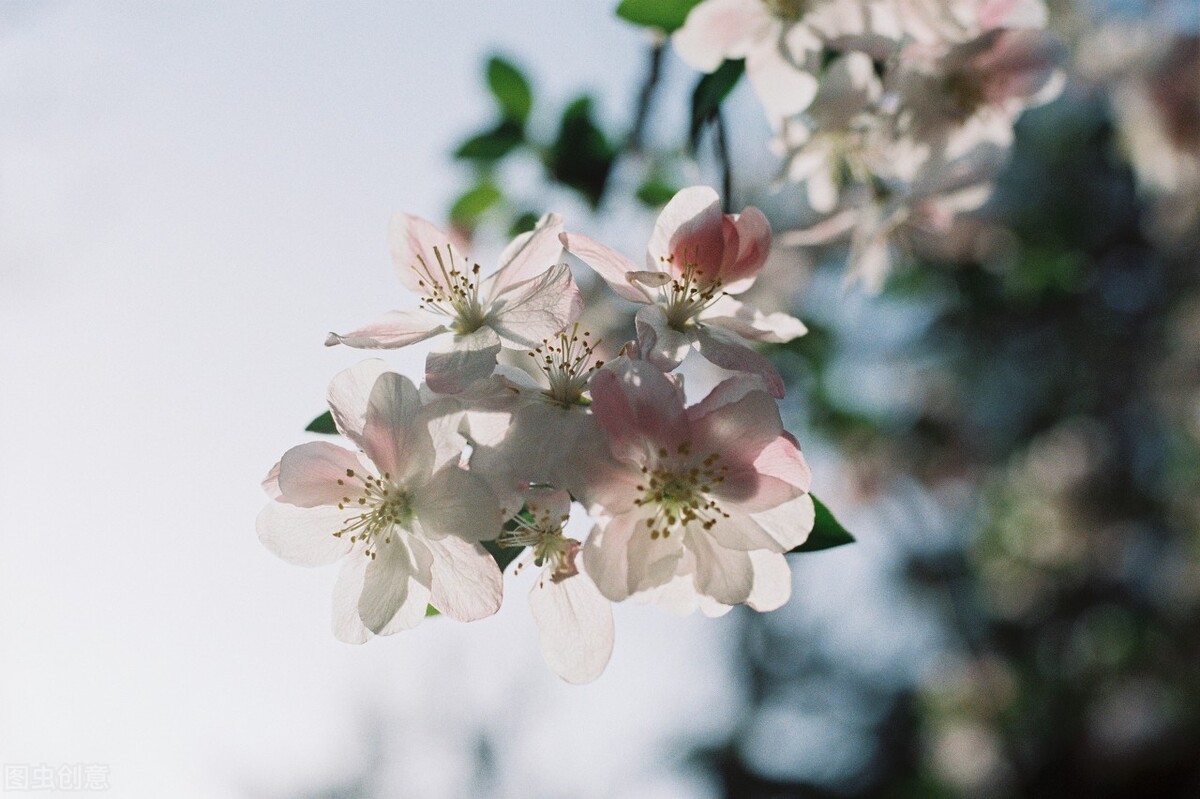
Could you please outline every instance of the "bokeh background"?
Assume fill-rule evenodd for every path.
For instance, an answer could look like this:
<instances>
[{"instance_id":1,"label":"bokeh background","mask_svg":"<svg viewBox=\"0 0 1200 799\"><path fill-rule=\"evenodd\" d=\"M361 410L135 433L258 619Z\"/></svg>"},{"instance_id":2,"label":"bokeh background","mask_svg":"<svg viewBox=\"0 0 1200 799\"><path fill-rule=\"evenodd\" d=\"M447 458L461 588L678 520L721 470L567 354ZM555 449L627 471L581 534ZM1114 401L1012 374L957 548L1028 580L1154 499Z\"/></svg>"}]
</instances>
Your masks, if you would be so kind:
<instances>
[{"instance_id":1,"label":"bokeh background","mask_svg":"<svg viewBox=\"0 0 1200 799\"><path fill-rule=\"evenodd\" d=\"M688 148L693 73L604 2L182 3L5 0L0 6L0 762L4 769L101 765L115 797L717 797L1198 796L1200 781L1200 11L1188 3L1052 6L1053 26L1069 49L1064 96L1024 116L995 198L934 252L920 253L875 297L844 285L844 249L777 251L762 297L795 308L813 332L770 353L791 388L782 410L814 466L814 489L858 538L856 545L794 558L794 599L775 613L681 618L631 602L617 607L617 647L606 675L587 687L566 686L543 666L519 580L498 616L467 626L436 618L411 632L352 648L328 633L333 570L299 570L270 557L253 535L262 475L320 410L328 378L362 354L321 346L324 336L403 302L386 251L386 222L396 209L455 223L486 267L511 229L543 209L631 254L642 249L660 202L677 186L729 181L737 207L757 203L782 227L802 215L795 190L774 191L768 128L746 87L736 88L721 112L727 159L715 157L719 126L707 125ZM517 134L499 123L483 75L495 53L522 69L533 88L533 113ZM396 368L418 375L422 351L389 354ZM619 342L623 308L591 321ZM695 366L688 374L697 391L717 377Z\"/></svg>"}]
</instances>

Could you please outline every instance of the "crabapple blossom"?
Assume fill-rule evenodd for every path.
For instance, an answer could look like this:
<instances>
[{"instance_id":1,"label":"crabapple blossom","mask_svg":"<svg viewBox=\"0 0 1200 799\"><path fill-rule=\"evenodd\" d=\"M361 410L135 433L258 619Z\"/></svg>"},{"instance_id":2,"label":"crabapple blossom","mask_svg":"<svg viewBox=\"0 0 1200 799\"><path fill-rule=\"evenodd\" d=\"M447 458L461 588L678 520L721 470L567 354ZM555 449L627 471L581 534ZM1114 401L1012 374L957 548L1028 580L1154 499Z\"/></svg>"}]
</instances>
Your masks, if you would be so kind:
<instances>
[{"instance_id":1,"label":"crabapple blossom","mask_svg":"<svg viewBox=\"0 0 1200 799\"><path fill-rule=\"evenodd\" d=\"M291 563L316 567L345 558L334 594L334 632L340 639L355 643L419 625L430 603L452 618L468 622L496 612L503 592L497 564L478 542L495 537L503 522L498 502L485 480L451 462L439 466L438 443L433 440L416 387L406 378L393 372L380 372L365 394L366 380L379 366L372 364L342 373L330 388L330 406L340 431L363 451L357 453L326 442L311 442L289 449L268 477L267 490L272 499L258 517L258 535L268 549Z\"/></svg>"},{"instance_id":2,"label":"crabapple blossom","mask_svg":"<svg viewBox=\"0 0 1200 799\"><path fill-rule=\"evenodd\" d=\"M732 298L752 286L770 251L771 229L763 213L750 206L740 214L722 214L718 195L711 188L700 186L680 190L661 212L648 246L644 270L613 250L579 233L563 233L562 244L600 275L617 294L643 306L635 315L640 351L663 371L675 368L693 347L710 362L728 370L752 372L763 377L774 397L783 397L783 381L768 360L749 346L749 341L778 343L789 341L807 332L803 323L784 313L764 314Z\"/></svg>"},{"instance_id":3,"label":"crabapple blossom","mask_svg":"<svg viewBox=\"0 0 1200 799\"><path fill-rule=\"evenodd\" d=\"M526 512L512 517L514 529L505 532L496 541L503 546L528 547L528 551L518 563L515 571L520 571L530 562L543 568L529 594L530 608L538 628L540 645L545 659L555 673L570 683L585 683L596 679L604 670L611 656L614 639L614 629L610 601L600 594L589 576L579 569L580 542L563 534L563 524L569 519L570 495L562 490L531 488L525 492Z\"/></svg>"},{"instance_id":4,"label":"crabapple blossom","mask_svg":"<svg viewBox=\"0 0 1200 799\"><path fill-rule=\"evenodd\" d=\"M614 601L668 584L679 574L689 575L696 592L728 606L749 601L754 593L757 569L777 572L785 552L804 542L813 525L814 511L808 492L810 472L794 439L783 431L777 406L758 378L736 376L718 385L702 402L685 408L680 388L647 361L622 358L597 372L591 382L593 409L604 435L604 443L589 460L590 478L580 498L601 521L584 545L584 565L603 595Z\"/></svg>"},{"instance_id":5,"label":"crabapple blossom","mask_svg":"<svg viewBox=\"0 0 1200 799\"><path fill-rule=\"evenodd\" d=\"M371 349L402 347L444 334L452 334L450 348L433 351L427 358L425 380L430 389L440 393L455 393L492 374L502 345L523 350L535 347L541 340L558 333L578 317L583 303L568 266L559 262L563 251L558 239L563 226L558 215L549 214L542 218L533 231L518 236L502 253L498 270L483 280L479 264L470 264L456 255L449 235L421 218L399 214L392 220L391 235L392 254L397 275L405 286L421 297L418 309L392 311L367 326L345 334L331 333L325 344Z\"/></svg>"}]
</instances>

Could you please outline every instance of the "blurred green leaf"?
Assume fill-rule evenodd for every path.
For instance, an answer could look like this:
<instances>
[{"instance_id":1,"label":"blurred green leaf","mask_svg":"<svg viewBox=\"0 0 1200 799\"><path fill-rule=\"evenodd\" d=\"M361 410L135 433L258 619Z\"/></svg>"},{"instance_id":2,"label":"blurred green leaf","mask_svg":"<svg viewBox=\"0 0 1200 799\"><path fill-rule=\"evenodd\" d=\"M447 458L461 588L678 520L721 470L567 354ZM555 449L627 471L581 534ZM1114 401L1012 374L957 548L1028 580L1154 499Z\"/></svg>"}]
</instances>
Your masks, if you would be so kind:
<instances>
[{"instance_id":1,"label":"blurred green leaf","mask_svg":"<svg viewBox=\"0 0 1200 799\"><path fill-rule=\"evenodd\" d=\"M493 128L470 137L459 146L453 154L456 159L490 163L502 159L525 142L522 125L506 118Z\"/></svg>"},{"instance_id":2,"label":"blurred green leaf","mask_svg":"<svg viewBox=\"0 0 1200 799\"><path fill-rule=\"evenodd\" d=\"M692 113L689 134L689 141L692 151L696 149L701 131L705 125L716 117L722 103L739 81L745 70L745 60L727 60L715 71L700 78L692 95Z\"/></svg>"},{"instance_id":3,"label":"blurred green leaf","mask_svg":"<svg viewBox=\"0 0 1200 799\"><path fill-rule=\"evenodd\" d=\"M819 551L836 547L855 542L855 538L836 520L826 506L816 497L812 496L815 509L815 520L813 529L808 538L804 543L790 551L790 553L803 553Z\"/></svg>"},{"instance_id":4,"label":"blurred green leaf","mask_svg":"<svg viewBox=\"0 0 1200 799\"><path fill-rule=\"evenodd\" d=\"M699 4L700 0L622 0L616 11L618 16L632 23L644 26L658 28L669 33L682 27L691 9Z\"/></svg>"},{"instance_id":5,"label":"blurred green leaf","mask_svg":"<svg viewBox=\"0 0 1200 799\"><path fill-rule=\"evenodd\" d=\"M574 99L564 110L555 142L546 151L545 164L550 177L582 194L594 208L600 204L616 155L616 150L594 120L592 98L585 95Z\"/></svg>"},{"instance_id":6,"label":"blurred green leaf","mask_svg":"<svg viewBox=\"0 0 1200 799\"><path fill-rule=\"evenodd\" d=\"M450 210L450 221L457 227L472 231L477 225L484 214L503 198L503 194L497 186L489 180L485 179L456 199Z\"/></svg>"},{"instance_id":7,"label":"blurred green leaf","mask_svg":"<svg viewBox=\"0 0 1200 799\"><path fill-rule=\"evenodd\" d=\"M510 237L515 237L523 233L533 230L539 220L541 215L534 211L527 210L518 215L513 221L510 227L509 234Z\"/></svg>"},{"instance_id":8,"label":"blurred green leaf","mask_svg":"<svg viewBox=\"0 0 1200 799\"><path fill-rule=\"evenodd\" d=\"M513 63L499 56L494 56L489 59L486 70L487 83L499 106L504 119L518 123L523 127L532 109L533 99L531 87L526 77Z\"/></svg>"},{"instance_id":9,"label":"blurred green leaf","mask_svg":"<svg viewBox=\"0 0 1200 799\"><path fill-rule=\"evenodd\" d=\"M330 411L327 411L313 419L305 429L306 432L311 432L323 434L337 434L338 431Z\"/></svg>"},{"instance_id":10,"label":"blurred green leaf","mask_svg":"<svg viewBox=\"0 0 1200 799\"><path fill-rule=\"evenodd\" d=\"M645 205L652 208L657 208L665 205L679 191L677 187L656 176L650 176L638 188L636 192L637 199Z\"/></svg>"}]
</instances>

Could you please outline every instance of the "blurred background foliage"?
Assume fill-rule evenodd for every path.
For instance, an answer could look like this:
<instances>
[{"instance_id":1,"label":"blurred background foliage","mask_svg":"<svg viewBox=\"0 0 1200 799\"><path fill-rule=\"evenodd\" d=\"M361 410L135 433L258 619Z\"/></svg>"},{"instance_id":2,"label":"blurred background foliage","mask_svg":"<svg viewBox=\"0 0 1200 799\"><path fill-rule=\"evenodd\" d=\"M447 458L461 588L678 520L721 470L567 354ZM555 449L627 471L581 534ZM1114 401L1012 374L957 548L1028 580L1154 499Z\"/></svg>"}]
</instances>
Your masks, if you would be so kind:
<instances>
[{"instance_id":1,"label":"blurred background foliage","mask_svg":"<svg viewBox=\"0 0 1200 799\"><path fill-rule=\"evenodd\" d=\"M1057 27L1075 51L1063 97L1019 120L1015 147L992 200L933 252L916 253L875 298L843 286L845 246L780 252L756 289L766 304L791 304L811 333L768 352L790 384L784 416L807 449L823 453L842 489L829 500L834 510L877 529L877 547L856 546L854 556L881 562L879 592L915 606L920 629L893 629L869 607L841 609L860 618L843 623L809 611L806 580L822 569L819 555L796 560L797 590L789 607L765 616L738 609L741 719L719 745L684 743L674 767L698 776L725 797L1200 797L1200 790L1200 284L1200 200L1193 185L1165 194L1148 190L1128 152L1129 119L1121 119L1120 91L1135 75L1131 62L1099 74L1082 56L1109 20L1057 7ZM720 175L731 210L758 203L783 230L804 216L757 174L739 175L738 163L758 160L750 137L731 150L726 130L738 124L721 107L743 75L740 61L695 80L690 97L670 96L658 90L667 60L661 31L648 44L644 84L631 88L632 124L624 131L599 118L595 99L585 93L549 108L516 58L493 54L483 69L495 114L453 148L465 185L447 214L462 237L524 231L565 192L601 216L637 202L647 221L701 165ZM1200 75L1200 37L1185 25L1160 36L1152 63L1184 66L1146 79L1151 95L1175 92L1174 143L1187 157L1200 157L1200 94L1188 94L1187 69ZM624 3L620 15L670 31L693 2ZM666 140L650 139L646 120L665 103L687 103L688 126ZM476 751L481 796L495 768L484 735ZM506 168L536 172L528 191L509 190ZM628 318L607 324L606 339L620 343L633 335ZM885 635L912 638L908 646L871 646ZM604 292L585 281L590 307Z\"/></svg>"}]
</instances>

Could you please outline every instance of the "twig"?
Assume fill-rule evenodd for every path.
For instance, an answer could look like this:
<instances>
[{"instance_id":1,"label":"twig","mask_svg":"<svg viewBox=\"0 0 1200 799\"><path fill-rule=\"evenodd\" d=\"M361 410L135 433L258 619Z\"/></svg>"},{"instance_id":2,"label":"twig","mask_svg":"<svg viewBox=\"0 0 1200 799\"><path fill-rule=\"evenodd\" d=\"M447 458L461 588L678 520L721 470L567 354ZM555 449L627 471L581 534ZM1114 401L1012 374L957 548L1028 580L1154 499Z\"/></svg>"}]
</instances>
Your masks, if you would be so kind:
<instances>
[{"instance_id":1,"label":"twig","mask_svg":"<svg viewBox=\"0 0 1200 799\"><path fill-rule=\"evenodd\" d=\"M714 122L714 141L718 160L720 164L722 179L722 197L723 209L725 213L731 213L734 206L732 195L732 171L729 153L726 128L723 113L718 109Z\"/></svg>"},{"instance_id":2,"label":"twig","mask_svg":"<svg viewBox=\"0 0 1200 799\"><path fill-rule=\"evenodd\" d=\"M644 146L645 134L654 95L660 80L665 41L659 40L651 44L646 76L639 93L635 119L627 140L627 150L632 153L640 153Z\"/></svg>"}]
</instances>

